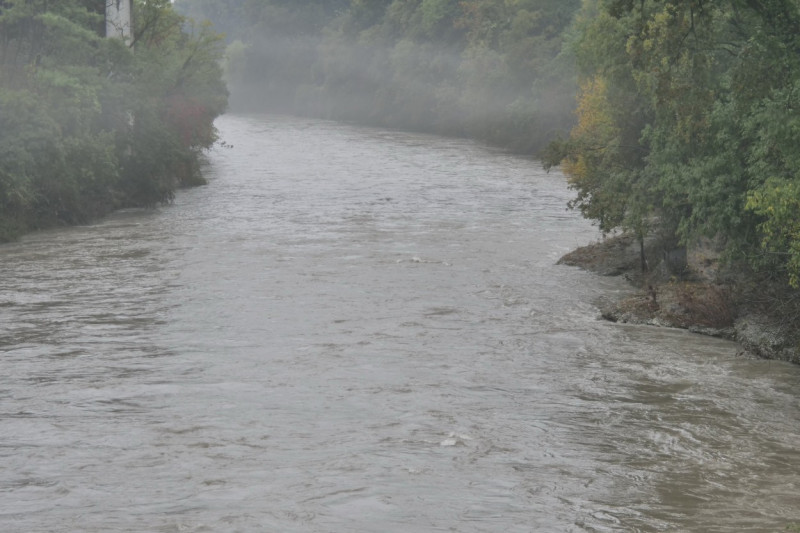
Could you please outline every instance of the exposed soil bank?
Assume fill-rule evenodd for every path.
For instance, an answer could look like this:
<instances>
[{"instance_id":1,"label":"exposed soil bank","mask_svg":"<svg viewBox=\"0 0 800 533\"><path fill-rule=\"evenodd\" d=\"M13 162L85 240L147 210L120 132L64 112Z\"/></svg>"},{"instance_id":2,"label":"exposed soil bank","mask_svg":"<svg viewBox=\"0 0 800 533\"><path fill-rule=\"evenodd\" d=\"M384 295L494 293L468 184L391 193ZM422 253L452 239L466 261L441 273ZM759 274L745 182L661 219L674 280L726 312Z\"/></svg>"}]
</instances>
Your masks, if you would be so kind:
<instances>
[{"instance_id":1,"label":"exposed soil bank","mask_svg":"<svg viewBox=\"0 0 800 533\"><path fill-rule=\"evenodd\" d=\"M674 274L669 255L656 241L646 243L645 252L648 262L648 271L642 273L639 244L631 235L621 235L579 248L561 258L559 264L575 266L606 276L624 276L637 290L635 294L616 301L600 303L602 318L615 322L682 328L704 334L726 338L738 342L744 350L758 357L788 361L800 364L800 329L793 314L768 301L755 304L752 295L753 288L743 288L741 284L720 282L718 274L718 257L708 248L698 247L685 256L685 267L679 275Z\"/></svg>"}]
</instances>

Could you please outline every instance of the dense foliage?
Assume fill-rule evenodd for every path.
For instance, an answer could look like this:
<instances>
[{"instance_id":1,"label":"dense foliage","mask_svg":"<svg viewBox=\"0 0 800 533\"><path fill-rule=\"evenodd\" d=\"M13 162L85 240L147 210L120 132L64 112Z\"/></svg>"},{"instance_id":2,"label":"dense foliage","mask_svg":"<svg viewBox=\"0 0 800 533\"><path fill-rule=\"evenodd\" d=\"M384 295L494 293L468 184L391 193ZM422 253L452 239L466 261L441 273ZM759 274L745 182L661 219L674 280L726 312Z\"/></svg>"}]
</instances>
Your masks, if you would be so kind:
<instances>
[{"instance_id":1,"label":"dense foliage","mask_svg":"<svg viewBox=\"0 0 800 533\"><path fill-rule=\"evenodd\" d=\"M199 20L210 18L229 38L226 68L234 109L283 111L409 129L475 137L526 152L536 152L560 132L568 132L574 121L572 109L577 88L570 60L562 55L565 32L581 2L577 0L177 0L176 7Z\"/></svg>"},{"instance_id":2,"label":"dense foliage","mask_svg":"<svg viewBox=\"0 0 800 533\"><path fill-rule=\"evenodd\" d=\"M219 63L222 53L221 39L207 27L193 27L173 10L168 0L137 0L134 4L135 33L131 48L120 39L105 39L104 0L0 0L0 240L9 238L25 230L53 224L77 223L125 205L150 205L170 200L176 186L198 181L198 152L215 141L213 119L225 109L227 96Z\"/></svg>"},{"instance_id":3,"label":"dense foliage","mask_svg":"<svg viewBox=\"0 0 800 533\"><path fill-rule=\"evenodd\" d=\"M549 163L565 162L563 167L578 195L575 205L607 231L620 227L637 232L642 237L656 230L689 244L703 234L721 241L732 260L797 287L800 283L800 16L800 4L795 0L752 1L748 0L585 0L574 46L580 75L579 122L566 142L552 145Z\"/></svg>"}]
</instances>

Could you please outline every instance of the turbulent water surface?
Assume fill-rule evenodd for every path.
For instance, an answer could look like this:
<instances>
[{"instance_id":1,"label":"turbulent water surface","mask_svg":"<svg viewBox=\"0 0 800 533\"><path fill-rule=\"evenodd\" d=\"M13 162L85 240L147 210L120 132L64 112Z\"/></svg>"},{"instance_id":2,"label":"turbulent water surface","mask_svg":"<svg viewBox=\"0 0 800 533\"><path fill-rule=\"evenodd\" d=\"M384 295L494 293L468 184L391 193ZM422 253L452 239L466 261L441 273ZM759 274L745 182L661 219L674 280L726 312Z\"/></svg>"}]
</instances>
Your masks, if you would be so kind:
<instances>
[{"instance_id":1,"label":"turbulent water surface","mask_svg":"<svg viewBox=\"0 0 800 533\"><path fill-rule=\"evenodd\" d=\"M153 211L121 212L95 225L35 234L0 248L0 525L3 532L432 532L634 531L775 532L800 519L800 369L791 365L743 358L734 344L677 331L614 325L597 320L596 298L625 288L621 283L555 264L560 254L597 237L589 225L564 207L570 195L560 174L545 174L536 163L469 142L282 117L226 116L217 121L223 137L232 146L210 153L209 186L181 192L173 205Z\"/></svg>"}]
</instances>

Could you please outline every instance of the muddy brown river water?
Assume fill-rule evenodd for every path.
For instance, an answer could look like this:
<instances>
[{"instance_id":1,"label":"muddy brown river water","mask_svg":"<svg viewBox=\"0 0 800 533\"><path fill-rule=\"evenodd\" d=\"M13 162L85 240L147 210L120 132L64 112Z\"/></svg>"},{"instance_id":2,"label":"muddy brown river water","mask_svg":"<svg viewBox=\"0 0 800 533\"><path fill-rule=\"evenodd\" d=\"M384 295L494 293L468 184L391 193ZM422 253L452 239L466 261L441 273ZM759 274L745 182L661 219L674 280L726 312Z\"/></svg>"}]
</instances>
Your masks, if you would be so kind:
<instances>
[{"instance_id":1,"label":"muddy brown river water","mask_svg":"<svg viewBox=\"0 0 800 533\"><path fill-rule=\"evenodd\" d=\"M564 207L571 195L561 175L544 173L537 163L470 142L287 117L227 115L217 121L224 140L234 146L210 152L207 186L179 192L174 204L155 210L123 211L90 226L37 233L0 247L0 529L5 532L629 532L777 532L800 519L800 367L739 357L735 344L678 331L615 325L598 320L595 299L628 289L620 282L554 264L563 253L599 237L589 224Z\"/></svg>"}]
</instances>

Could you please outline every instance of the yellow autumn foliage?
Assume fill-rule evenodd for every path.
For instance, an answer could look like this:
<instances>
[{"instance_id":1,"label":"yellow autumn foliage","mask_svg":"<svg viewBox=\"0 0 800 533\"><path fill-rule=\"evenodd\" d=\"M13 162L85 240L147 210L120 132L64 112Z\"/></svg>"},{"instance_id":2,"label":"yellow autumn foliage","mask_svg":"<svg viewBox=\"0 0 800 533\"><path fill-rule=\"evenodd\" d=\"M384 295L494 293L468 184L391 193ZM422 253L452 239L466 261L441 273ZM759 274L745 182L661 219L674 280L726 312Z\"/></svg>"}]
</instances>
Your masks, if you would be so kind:
<instances>
[{"instance_id":1,"label":"yellow autumn foliage","mask_svg":"<svg viewBox=\"0 0 800 533\"><path fill-rule=\"evenodd\" d=\"M568 156L563 163L562 168L571 183L577 185L591 180L591 176L595 166L592 162L603 156L609 145L619 134L612 117L611 106L607 97L608 86L606 80L598 75L581 84L579 103L576 111L578 122L571 132L571 139L578 148L577 152Z\"/></svg>"}]
</instances>

